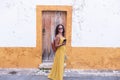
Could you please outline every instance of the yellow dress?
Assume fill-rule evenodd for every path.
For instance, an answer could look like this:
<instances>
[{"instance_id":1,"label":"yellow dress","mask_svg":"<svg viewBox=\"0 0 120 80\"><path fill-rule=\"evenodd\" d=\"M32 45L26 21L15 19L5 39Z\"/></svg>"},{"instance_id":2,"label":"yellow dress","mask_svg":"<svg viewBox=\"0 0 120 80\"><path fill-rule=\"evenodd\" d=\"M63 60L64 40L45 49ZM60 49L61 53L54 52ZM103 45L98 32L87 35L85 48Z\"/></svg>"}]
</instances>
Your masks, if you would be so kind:
<instances>
[{"instance_id":1,"label":"yellow dress","mask_svg":"<svg viewBox=\"0 0 120 80\"><path fill-rule=\"evenodd\" d=\"M62 46L58 48L57 49L55 54L54 61L51 72L50 73L48 76L49 79L56 80L63 80L64 68L64 57L66 53L66 49L64 44L63 46ZM64 37L60 37L60 44L62 44L62 43L65 38Z\"/></svg>"}]
</instances>

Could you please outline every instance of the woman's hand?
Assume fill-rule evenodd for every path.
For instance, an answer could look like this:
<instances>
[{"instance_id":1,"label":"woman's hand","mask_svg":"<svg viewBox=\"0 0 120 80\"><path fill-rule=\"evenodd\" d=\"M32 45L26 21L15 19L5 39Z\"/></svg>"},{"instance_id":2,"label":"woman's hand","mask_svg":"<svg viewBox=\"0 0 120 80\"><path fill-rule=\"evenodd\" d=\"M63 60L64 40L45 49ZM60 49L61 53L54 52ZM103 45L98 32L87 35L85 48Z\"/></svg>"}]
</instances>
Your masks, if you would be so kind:
<instances>
[{"instance_id":1,"label":"woman's hand","mask_svg":"<svg viewBox=\"0 0 120 80\"><path fill-rule=\"evenodd\" d=\"M65 43L61 43L63 44L59 44L58 47L65 45L67 44Z\"/></svg>"},{"instance_id":2,"label":"woman's hand","mask_svg":"<svg viewBox=\"0 0 120 80\"><path fill-rule=\"evenodd\" d=\"M61 45L60 43L60 46L66 45L66 43L64 41Z\"/></svg>"},{"instance_id":3,"label":"woman's hand","mask_svg":"<svg viewBox=\"0 0 120 80\"><path fill-rule=\"evenodd\" d=\"M66 45L66 42L63 42L62 45Z\"/></svg>"}]
</instances>

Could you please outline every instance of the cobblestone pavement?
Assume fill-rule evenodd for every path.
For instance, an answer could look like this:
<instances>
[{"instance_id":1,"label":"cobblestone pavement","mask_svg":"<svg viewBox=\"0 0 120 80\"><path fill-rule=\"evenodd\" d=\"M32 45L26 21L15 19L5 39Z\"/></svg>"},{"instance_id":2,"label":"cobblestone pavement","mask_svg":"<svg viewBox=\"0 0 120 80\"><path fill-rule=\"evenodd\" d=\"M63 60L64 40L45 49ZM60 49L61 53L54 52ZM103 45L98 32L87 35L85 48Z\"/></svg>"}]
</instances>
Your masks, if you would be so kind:
<instances>
[{"instance_id":1,"label":"cobblestone pavement","mask_svg":"<svg viewBox=\"0 0 120 80\"><path fill-rule=\"evenodd\" d=\"M120 80L120 71L106 70L74 70L76 69L69 70L71 69L67 70L66 68L64 75L64 80ZM0 72L0 80L49 80L47 77L47 76L49 72L49 70L45 70L33 69L16 69L10 68L12 69L8 68L10 69L2 69L1 67Z\"/></svg>"}]
</instances>

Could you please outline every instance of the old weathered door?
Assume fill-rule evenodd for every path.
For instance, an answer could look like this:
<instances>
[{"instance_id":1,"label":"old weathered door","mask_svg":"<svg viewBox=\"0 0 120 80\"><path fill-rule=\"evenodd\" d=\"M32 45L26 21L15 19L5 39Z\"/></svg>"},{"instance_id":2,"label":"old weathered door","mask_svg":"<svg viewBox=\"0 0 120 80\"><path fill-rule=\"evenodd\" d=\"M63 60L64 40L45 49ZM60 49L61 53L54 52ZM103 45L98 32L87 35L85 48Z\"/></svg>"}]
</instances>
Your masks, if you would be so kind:
<instances>
[{"instance_id":1,"label":"old weathered door","mask_svg":"<svg viewBox=\"0 0 120 80\"><path fill-rule=\"evenodd\" d=\"M58 24L63 24L66 28L66 12L64 11L43 11L42 14L42 61L45 62L49 62L53 61L54 55L54 53L52 49L51 44L55 36L55 29Z\"/></svg>"}]
</instances>

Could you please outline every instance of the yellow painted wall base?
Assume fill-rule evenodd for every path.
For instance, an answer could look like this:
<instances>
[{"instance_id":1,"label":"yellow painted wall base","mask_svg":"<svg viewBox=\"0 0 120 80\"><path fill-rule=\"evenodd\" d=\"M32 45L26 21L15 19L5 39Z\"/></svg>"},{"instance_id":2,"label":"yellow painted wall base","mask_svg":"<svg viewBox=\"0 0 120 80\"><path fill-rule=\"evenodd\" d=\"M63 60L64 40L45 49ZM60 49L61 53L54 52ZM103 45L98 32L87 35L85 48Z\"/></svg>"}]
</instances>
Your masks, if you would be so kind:
<instances>
[{"instance_id":1,"label":"yellow painted wall base","mask_svg":"<svg viewBox=\"0 0 120 80\"><path fill-rule=\"evenodd\" d=\"M0 68L35 68L36 66L36 69L41 62L40 50L39 50L36 48L0 48Z\"/></svg>"},{"instance_id":2,"label":"yellow painted wall base","mask_svg":"<svg viewBox=\"0 0 120 80\"><path fill-rule=\"evenodd\" d=\"M111 70L116 69L120 69L120 49L118 48L114 49L116 48L84 48L76 47L72 47L72 52L71 54L67 53L68 57L67 64L67 68L85 69L113 69ZM38 65L41 64L41 56L40 51L35 48L0 48L0 68L38 68Z\"/></svg>"},{"instance_id":3,"label":"yellow painted wall base","mask_svg":"<svg viewBox=\"0 0 120 80\"><path fill-rule=\"evenodd\" d=\"M71 63L69 63L68 67L71 68L87 69L120 69L120 49L118 48L87 48L73 47L72 49L72 53L69 58Z\"/></svg>"}]
</instances>

